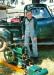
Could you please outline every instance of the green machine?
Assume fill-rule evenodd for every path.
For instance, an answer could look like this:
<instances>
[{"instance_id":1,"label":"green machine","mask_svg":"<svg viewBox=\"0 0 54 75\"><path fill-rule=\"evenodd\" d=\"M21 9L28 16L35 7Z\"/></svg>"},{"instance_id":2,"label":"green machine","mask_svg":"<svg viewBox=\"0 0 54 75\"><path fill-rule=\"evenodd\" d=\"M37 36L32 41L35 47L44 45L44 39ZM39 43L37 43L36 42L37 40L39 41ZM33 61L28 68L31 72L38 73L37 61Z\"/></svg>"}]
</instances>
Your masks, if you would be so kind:
<instances>
[{"instance_id":1,"label":"green machine","mask_svg":"<svg viewBox=\"0 0 54 75\"><path fill-rule=\"evenodd\" d=\"M28 72L27 75L44 75L48 74L48 70L46 69L42 69L41 67L34 65L32 65L32 67L31 65L27 71Z\"/></svg>"},{"instance_id":2,"label":"green machine","mask_svg":"<svg viewBox=\"0 0 54 75\"><path fill-rule=\"evenodd\" d=\"M23 55L27 53L27 48L26 47L20 48L20 47L18 48L17 46L15 49L16 49L16 56L18 58L18 64L19 66L24 66L25 69L25 66L26 66L27 74L26 75L45 75L48 74L48 70L46 68L43 68L43 69L40 67L34 64L33 65L29 65L29 68L27 69L27 66L28 66L25 61L25 58L28 61L28 56L27 57L26 56L23 58ZM29 62L31 62L29 61ZM28 62L27 63L28 63Z\"/></svg>"},{"instance_id":3,"label":"green machine","mask_svg":"<svg viewBox=\"0 0 54 75\"><path fill-rule=\"evenodd\" d=\"M6 50L4 50L4 56L7 62L11 64L23 66L21 65L25 65L25 58L27 61L28 57L28 56L27 52L28 54L27 49L26 47L16 46L15 47L13 46L9 47L8 46Z\"/></svg>"},{"instance_id":4,"label":"green machine","mask_svg":"<svg viewBox=\"0 0 54 75\"><path fill-rule=\"evenodd\" d=\"M27 50L28 51L26 47L22 47L18 46L20 47L16 46L16 47L9 48L4 51L4 55L6 60L7 60L8 63L16 65L23 66L21 67L26 69L26 75L44 75L48 74L48 70L47 69L43 69L40 67L35 65L35 64L30 65L28 64L32 61L29 61L32 59L29 58L27 52L28 54ZM9 50L8 51L8 49L9 49ZM27 69L27 67L28 67L28 68Z\"/></svg>"}]
</instances>

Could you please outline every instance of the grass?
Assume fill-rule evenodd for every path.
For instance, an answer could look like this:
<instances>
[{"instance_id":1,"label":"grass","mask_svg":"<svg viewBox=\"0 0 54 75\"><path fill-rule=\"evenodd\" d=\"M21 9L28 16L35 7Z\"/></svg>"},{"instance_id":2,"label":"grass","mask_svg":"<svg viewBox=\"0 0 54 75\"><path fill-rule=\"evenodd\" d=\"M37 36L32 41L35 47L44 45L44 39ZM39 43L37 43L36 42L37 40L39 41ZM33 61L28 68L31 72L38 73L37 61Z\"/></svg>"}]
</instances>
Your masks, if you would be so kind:
<instances>
[{"instance_id":1,"label":"grass","mask_svg":"<svg viewBox=\"0 0 54 75\"><path fill-rule=\"evenodd\" d=\"M48 72L48 75L54 75L54 50L40 50L39 52L40 58L38 63L36 64L43 68L47 68Z\"/></svg>"}]
</instances>

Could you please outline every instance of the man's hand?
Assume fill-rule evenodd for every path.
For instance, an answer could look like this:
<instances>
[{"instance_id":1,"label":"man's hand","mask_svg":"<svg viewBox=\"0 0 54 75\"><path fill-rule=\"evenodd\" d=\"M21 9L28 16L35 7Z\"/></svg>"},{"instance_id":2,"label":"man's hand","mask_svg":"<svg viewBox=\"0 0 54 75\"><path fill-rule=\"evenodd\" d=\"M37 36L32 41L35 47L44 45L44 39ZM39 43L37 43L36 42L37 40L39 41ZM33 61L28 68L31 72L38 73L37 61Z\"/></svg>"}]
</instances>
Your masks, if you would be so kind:
<instances>
[{"instance_id":1,"label":"man's hand","mask_svg":"<svg viewBox=\"0 0 54 75\"><path fill-rule=\"evenodd\" d=\"M34 36L33 41L36 41L38 39L35 37Z\"/></svg>"},{"instance_id":2,"label":"man's hand","mask_svg":"<svg viewBox=\"0 0 54 75\"><path fill-rule=\"evenodd\" d=\"M24 39L25 35L22 35L22 39Z\"/></svg>"}]
</instances>

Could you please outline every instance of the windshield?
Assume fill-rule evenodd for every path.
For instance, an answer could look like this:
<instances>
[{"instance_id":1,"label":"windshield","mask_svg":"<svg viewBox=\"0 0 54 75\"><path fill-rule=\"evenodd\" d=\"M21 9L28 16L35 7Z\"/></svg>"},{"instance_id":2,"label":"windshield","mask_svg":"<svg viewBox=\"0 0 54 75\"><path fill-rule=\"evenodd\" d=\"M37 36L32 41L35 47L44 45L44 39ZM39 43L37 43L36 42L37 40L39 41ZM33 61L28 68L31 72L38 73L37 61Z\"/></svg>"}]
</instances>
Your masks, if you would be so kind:
<instances>
[{"instance_id":1,"label":"windshield","mask_svg":"<svg viewBox=\"0 0 54 75\"><path fill-rule=\"evenodd\" d=\"M49 18L50 16L50 15L46 8L42 7L36 7L32 9L32 13L35 18Z\"/></svg>"}]
</instances>

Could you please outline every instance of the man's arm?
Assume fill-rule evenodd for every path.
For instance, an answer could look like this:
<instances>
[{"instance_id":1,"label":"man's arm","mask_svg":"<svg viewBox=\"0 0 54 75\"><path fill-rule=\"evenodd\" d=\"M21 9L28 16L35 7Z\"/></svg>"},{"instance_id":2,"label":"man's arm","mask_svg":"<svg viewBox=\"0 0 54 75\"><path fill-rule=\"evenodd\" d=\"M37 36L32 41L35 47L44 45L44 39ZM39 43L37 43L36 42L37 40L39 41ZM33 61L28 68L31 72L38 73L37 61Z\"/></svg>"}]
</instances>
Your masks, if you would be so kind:
<instances>
[{"instance_id":1,"label":"man's arm","mask_svg":"<svg viewBox=\"0 0 54 75\"><path fill-rule=\"evenodd\" d=\"M21 24L22 24L22 35L25 35L25 18L24 18Z\"/></svg>"}]
</instances>

